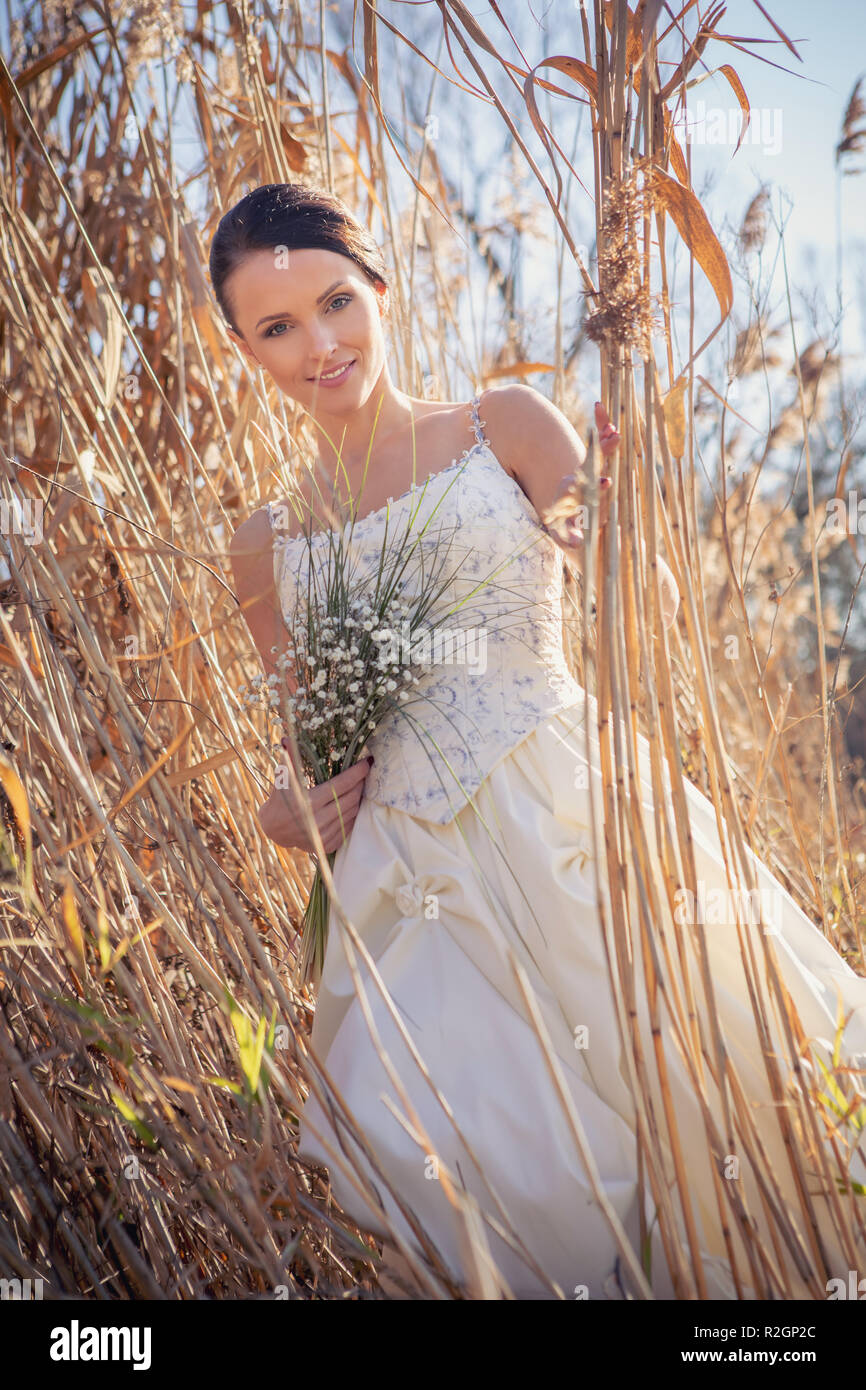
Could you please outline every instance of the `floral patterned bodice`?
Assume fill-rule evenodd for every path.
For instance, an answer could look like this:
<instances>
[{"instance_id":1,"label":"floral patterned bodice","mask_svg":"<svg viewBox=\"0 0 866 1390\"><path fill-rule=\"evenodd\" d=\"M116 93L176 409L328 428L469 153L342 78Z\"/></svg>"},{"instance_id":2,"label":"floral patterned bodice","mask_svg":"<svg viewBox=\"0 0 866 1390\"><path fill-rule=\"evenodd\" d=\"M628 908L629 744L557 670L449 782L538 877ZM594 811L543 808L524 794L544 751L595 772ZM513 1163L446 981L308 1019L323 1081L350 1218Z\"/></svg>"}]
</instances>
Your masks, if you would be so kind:
<instances>
[{"instance_id":1,"label":"floral patterned bodice","mask_svg":"<svg viewBox=\"0 0 866 1390\"><path fill-rule=\"evenodd\" d=\"M496 458L484 434L477 395L470 404L475 444L460 457L344 531L358 576L374 571L386 537L389 547L407 537L419 554L414 574L436 572L442 590L427 618L451 635L420 673L409 700L390 711L368 739L364 749L376 759L365 783L364 797L434 823L448 823L464 806L496 763L550 714L580 701L583 692L568 670L562 644L563 553L546 532L532 503ZM291 538L280 533L271 504L267 506L273 529L274 577L282 613L289 626L297 600L310 590L310 565L327 564L331 531ZM414 580L407 575L408 593Z\"/></svg>"}]
</instances>

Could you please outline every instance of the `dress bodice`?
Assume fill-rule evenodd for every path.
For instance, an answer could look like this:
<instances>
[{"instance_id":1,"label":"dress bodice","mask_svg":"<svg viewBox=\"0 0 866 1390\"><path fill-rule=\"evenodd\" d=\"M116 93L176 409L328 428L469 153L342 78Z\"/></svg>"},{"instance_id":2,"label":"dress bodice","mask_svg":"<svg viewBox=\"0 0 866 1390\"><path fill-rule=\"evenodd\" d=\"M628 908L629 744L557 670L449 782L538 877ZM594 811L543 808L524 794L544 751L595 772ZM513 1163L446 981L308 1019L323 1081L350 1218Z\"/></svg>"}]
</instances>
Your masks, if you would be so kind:
<instances>
[{"instance_id":1,"label":"dress bodice","mask_svg":"<svg viewBox=\"0 0 866 1390\"><path fill-rule=\"evenodd\" d=\"M496 763L550 714L578 702L584 692L569 672L563 648L562 613L563 553L545 530L532 503L499 462L483 432L477 395L470 405L475 444L447 466L344 529L343 542L351 554L353 573L360 579L375 572L384 547L408 542L413 560L404 573L404 597L420 590L435 570L437 598L426 619L446 635L433 647L408 700L390 711L367 740L364 750L375 758L365 785L364 797L441 825L453 819ZM292 537L280 533L273 507L267 506L273 529L274 580L284 620L291 631L298 601L305 601L332 553L333 530Z\"/></svg>"}]
</instances>

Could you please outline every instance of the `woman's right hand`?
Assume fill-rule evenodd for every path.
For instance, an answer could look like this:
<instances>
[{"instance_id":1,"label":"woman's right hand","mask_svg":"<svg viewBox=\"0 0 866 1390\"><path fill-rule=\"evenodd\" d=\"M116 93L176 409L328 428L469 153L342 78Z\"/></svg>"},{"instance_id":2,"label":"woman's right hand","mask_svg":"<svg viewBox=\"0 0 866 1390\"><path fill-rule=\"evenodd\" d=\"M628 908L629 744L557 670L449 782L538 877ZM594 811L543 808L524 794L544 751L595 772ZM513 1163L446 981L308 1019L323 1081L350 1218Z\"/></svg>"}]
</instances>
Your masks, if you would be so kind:
<instances>
[{"instance_id":1,"label":"woman's right hand","mask_svg":"<svg viewBox=\"0 0 866 1390\"><path fill-rule=\"evenodd\" d=\"M367 775L373 760L367 757L329 780L311 788L301 789L309 804L326 853L336 851L347 837L357 816ZM259 822L264 833L281 847L300 849L310 853L317 852L292 785L273 791L258 813Z\"/></svg>"}]
</instances>

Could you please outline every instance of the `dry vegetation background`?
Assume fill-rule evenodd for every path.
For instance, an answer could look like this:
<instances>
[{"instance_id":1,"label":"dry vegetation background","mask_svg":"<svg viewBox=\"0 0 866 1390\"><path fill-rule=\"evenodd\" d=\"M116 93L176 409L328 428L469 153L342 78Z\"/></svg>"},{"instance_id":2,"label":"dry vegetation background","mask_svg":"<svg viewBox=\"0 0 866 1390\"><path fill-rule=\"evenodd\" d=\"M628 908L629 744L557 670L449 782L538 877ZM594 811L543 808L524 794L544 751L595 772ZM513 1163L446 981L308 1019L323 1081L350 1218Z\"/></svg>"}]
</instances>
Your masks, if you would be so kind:
<instances>
[{"instance_id":1,"label":"dry vegetation background","mask_svg":"<svg viewBox=\"0 0 866 1390\"><path fill-rule=\"evenodd\" d=\"M279 179L331 184L381 236L394 277L393 377L407 392L467 400L472 385L523 379L551 396L586 436L593 402L575 384L585 368L626 428L615 488L623 533L598 554L603 573L632 554L627 537L653 537L677 571L685 596L676 628L665 637L653 621L652 592L624 575L625 624L601 601L597 643L572 643L575 671L624 710L633 700L669 752L673 741L655 700L677 710L676 742L686 774L738 818L739 831L860 973L866 974L866 624L857 615L866 538L821 527L828 500L864 486L862 387L839 357L835 325L770 318L764 278L779 249L770 189L758 189L724 249L689 188L688 150L672 141L671 114L689 76L736 61L719 6L561 6L548 34L522 13L515 43L494 6L481 27L461 3L357 5L330 6L324 37L318 4L287 4L278 31L262 5L54 4L14 11L0 85L2 552L0 627L3 815L0 836L0 1275L43 1276L47 1296L130 1297L377 1297L376 1246L340 1217L323 1174L293 1158L297 1111L319 1072L303 1055L314 1000L293 983L296 936L312 866L261 835L254 815L271 788L265 728L251 724L236 695L258 665L229 580L227 536L264 498L280 496L303 424L233 350L215 310L204 267L217 218L252 185ZM857 91L840 117L839 178L864 148L864 108ZM558 293L542 306L520 288L531 253L556 257ZM672 346L669 283L676 258L680 302L693 275L679 357ZM757 6L754 16L778 61L800 58ZM594 149L595 186L579 187L572 165L579 142ZM462 124L485 138L458 166L452 132ZM650 209L667 221L665 256L648 243ZM744 401L764 398L758 432L743 418ZM750 95L730 76L731 100L746 114ZM697 365L684 355L711 338ZM578 294L562 288L577 265Z\"/></svg>"}]
</instances>

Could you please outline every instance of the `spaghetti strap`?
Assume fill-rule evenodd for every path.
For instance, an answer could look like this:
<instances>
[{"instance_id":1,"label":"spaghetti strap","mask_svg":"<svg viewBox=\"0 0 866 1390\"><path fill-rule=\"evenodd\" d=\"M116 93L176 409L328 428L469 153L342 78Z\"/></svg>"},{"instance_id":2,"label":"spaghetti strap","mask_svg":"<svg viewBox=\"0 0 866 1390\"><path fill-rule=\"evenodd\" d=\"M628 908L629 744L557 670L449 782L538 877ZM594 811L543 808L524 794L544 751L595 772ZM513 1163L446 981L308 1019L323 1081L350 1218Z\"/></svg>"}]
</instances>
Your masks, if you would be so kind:
<instances>
[{"instance_id":1,"label":"spaghetti strap","mask_svg":"<svg viewBox=\"0 0 866 1390\"><path fill-rule=\"evenodd\" d=\"M479 419L479 409L482 393L477 393L472 399L471 404L472 428L475 434L477 444L485 444L489 448L490 444L483 431L486 421Z\"/></svg>"},{"instance_id":2,"label":"spaghetti strap","mask_svg":"<svg viewBox=\"0 0 866 1390\"><path fill-rule=\"evenodd\" d=\"M280 534L286 531L285 519L280 520L279 505L276 508L273 503L269 499L266 503L266 509L271 531Z\"/></svg>"}]
</instances>

